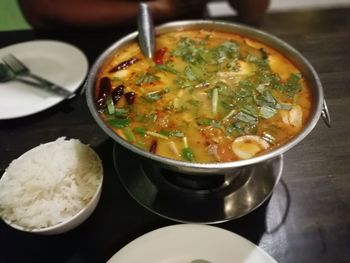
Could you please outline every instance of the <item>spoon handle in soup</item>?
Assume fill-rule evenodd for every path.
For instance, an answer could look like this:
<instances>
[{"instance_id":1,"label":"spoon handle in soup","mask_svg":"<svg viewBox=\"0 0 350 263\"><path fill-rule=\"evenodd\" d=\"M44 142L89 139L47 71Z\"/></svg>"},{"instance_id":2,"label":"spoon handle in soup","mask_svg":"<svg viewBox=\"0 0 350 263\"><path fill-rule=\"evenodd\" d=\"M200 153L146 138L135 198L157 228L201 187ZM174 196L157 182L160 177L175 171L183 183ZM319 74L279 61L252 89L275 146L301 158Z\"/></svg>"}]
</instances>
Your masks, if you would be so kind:
<instances>
[{"instance_id":1,"label":"spoon handle in soup","mask_svg":"<svg viewBox=\"0 0 350 263\"><path fill-rule=\"evenodd\" d=\"M149 7L147 3L141 2L139 7L138 24L138 30L139 36L138 36L140 47L144 55L148 58L152 59L154 54L155 46L155 33L153 21Z\"/></svg>"}]
</instances>

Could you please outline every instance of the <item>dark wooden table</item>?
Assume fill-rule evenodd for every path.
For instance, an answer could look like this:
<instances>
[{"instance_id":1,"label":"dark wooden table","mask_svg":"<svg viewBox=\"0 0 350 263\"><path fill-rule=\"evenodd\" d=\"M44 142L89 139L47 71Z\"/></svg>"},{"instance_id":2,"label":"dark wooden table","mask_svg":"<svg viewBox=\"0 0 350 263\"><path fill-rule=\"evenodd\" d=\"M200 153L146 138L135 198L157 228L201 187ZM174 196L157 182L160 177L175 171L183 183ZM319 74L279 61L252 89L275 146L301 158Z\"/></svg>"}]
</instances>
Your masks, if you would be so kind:
<instances>
[{"instance_id":1,"label":"dark wooden table","mask_svg":"<svg viewBox=\"0 0 350 263\"><path fill-rule=\"evenodd\" d=\"M339 262L350 262L350 8L318 11L302 11L271 14L267 15L261 29L280 37L300 51L315 67L321 79L332 118L332 128L328 129L321 120L310 135L298 145L284 155L284 168L281 180L270 199L262 206L251 213L239 219L216 225L243 236L263 248L279 262L291 263L310 262L328 263ZM103 161L105 169L105 179L102 196L98 207L89 219L75 230L56 236L39 236L13 230L1 221L0 226L0 262L104 262L130 241L151 230L176 223L153 214L134 201L122 186L113 168L112 161L112 152L113 142L97 125L92 118L87 107L84 95L68 103L62 103L44 112L23 118L0 122L0 164L1 174L12 160L31 148L45 142L54 140L61 136L80 139L83 143L89 143L98 153ZM136 29L131 27L97 32L43 32L29 31L0 33L0 47L19 42L36 39L50 39L66 41L75 45L82 49L92 64L98 55L110 44L125 34ZM225 19L233 22L233 17Z\"/></svg>"}]
</instances>

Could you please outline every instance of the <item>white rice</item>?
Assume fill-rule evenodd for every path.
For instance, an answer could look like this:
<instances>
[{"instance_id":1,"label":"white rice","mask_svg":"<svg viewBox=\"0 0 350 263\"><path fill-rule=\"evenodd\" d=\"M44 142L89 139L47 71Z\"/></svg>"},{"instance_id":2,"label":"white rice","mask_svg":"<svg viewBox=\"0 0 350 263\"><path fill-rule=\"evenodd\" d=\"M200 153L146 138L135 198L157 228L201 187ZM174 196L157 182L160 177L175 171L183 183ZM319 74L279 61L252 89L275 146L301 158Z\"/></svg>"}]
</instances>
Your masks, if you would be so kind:
<instances>
[{"instance_id":1,"label":"white rice","mask_svg":"<svg viewBox=\"0 0 350 263\"><path fill-rule=\"evenodd\" d=\"M75 139L65 140L65 138L60 138L53 142L41 145L31 150L12 162L6 170L0 181L0 216L4 219L27 229L35 229L49 227L65 221L69 219L80 211L93 197L102 179L102 166L101 161L95 152L88 146Z\"/></svg>"}]
</instances>

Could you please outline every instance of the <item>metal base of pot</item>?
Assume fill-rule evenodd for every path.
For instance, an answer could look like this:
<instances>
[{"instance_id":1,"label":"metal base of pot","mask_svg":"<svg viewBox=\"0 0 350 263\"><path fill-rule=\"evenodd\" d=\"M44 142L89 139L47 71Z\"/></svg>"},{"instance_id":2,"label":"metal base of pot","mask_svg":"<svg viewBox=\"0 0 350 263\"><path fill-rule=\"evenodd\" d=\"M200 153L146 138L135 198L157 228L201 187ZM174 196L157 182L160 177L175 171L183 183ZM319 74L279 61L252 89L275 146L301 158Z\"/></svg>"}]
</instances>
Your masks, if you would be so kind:
<instances>
[{"instance_id":1,"label":"metal base of pot","mask_svg":"<svg viewBox=\"0 0 350 263\"><path fill-rule=\"evenodd\" d=\"M160 168L155 162L147 160L139 156L119 145L115 143L113 151L114 165L121 181L128 192L136 201L149 210L161 216L178 222L187 223L205 223L207 224L218 223L241 217L259 207L271 194L281 175L283 166L283 157L281 155L274 159L253 165L243 167L231 175L196 175L180 174Z\"/></svg>"}]
</instances>

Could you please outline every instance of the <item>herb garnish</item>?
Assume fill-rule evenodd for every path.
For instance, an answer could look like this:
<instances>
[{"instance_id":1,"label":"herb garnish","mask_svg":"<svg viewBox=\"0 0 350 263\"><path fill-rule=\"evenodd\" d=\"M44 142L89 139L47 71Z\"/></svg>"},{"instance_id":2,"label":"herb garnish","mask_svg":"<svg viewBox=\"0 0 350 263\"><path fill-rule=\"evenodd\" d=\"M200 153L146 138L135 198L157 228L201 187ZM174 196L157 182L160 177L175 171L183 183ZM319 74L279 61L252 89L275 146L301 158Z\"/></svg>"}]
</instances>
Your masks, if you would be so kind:
<instances>
[{"instance_id":1,"label":"herb garnish","mask_svg":"<svg viewBox=\"0 0 350 263\"><path fill-rule=\"evenodd\" d=\"M145 83L152 83L157 81L161 79L157 76L153 74L146 72L147 73L142 73L141 76L140 74L136 80L136 85L139 85Z\"/></svg>"}]
</instances>

